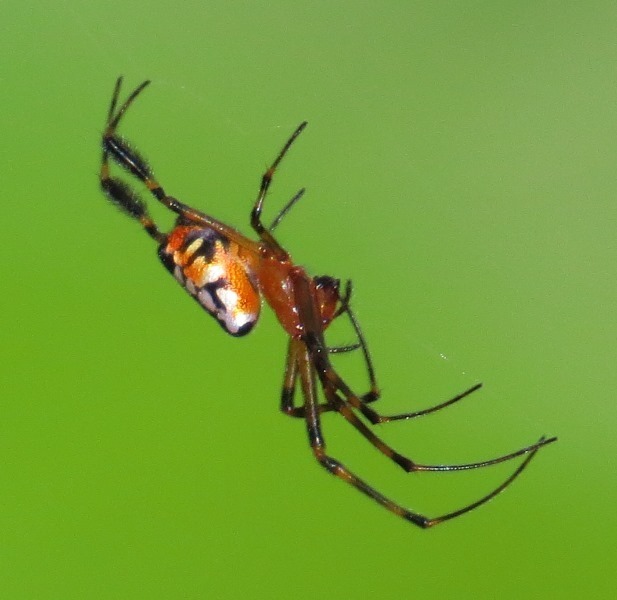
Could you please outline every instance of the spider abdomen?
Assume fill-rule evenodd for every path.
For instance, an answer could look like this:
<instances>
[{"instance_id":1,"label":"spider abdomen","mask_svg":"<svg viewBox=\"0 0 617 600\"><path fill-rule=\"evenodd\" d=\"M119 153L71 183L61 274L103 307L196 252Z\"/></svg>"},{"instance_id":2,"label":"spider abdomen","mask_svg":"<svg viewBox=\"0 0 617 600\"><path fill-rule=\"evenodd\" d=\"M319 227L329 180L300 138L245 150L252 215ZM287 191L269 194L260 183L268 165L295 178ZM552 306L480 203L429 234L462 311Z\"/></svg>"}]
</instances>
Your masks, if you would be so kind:
<instances>
[{"instance_id":1,"label":"spider abdomen","mask_svg":"<svg viewBox=\"0 0 617 600\"><path fill-rule=\"evenodd\" d=\"M250 266L242 256L239 246L213 229L190 225L177 225L160 246L158 253L162 262L175 278L186 290L209 313L214 316L226 332L235 336L245 335L252 329L259 317L261 305L259 295Z\"/></svg>"}]
</instances>

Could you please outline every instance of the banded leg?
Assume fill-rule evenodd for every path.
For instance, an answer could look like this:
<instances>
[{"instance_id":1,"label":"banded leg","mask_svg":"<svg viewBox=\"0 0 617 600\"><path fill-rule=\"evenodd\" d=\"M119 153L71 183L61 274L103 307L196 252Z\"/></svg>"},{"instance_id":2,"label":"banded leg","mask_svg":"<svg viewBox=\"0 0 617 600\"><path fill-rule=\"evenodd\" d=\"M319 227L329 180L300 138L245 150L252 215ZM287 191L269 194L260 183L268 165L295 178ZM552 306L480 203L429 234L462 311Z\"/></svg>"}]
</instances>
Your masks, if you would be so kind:
<instances>
[{"instance_id":1,"label":"banded leg","mask_svg":"<svg viewBox=\"0 0 617 600\"><path fill-rule=\"evenodd\" d=\"M166 207L186 220L202 226L211 228L244 247L255 252L259 250L259 244L247 238L234 229L211 217L182 203L171 196L167 195L162 187L155 178L151 168L143 157L124 139L115 132L123 116L134 101L150 82L146 80L132 92L116 112L118 100L123 78L119 77L116 83L102 140L103 153L100 177L103 189L110 199L132 217L142 220L142 215L146 215L144 205L138 195L119 179L110 177L109 170L109 158L144 183L151 194ZM160 242L164 238L153 225L151 219L144 224L149 234Z\"/></svg>"},{"instance_id":2,"label":"banded leg","mask_svg":"<svg viewBox=\"0 0 617 600\"><path fill-rule=\"evenodd\" d=\"M346 289L341 301L341 305L335 316L335 317L346 312L357 337L363 353L371 387L370 391L360 396L359 399L363 405L380 398L380 392L376 380L375 373L367 343L355 314L351 309L350 304L350 300L352 292L352 285L351 280L347 280ZM372 424L404 419L409 419L425 415L437 411L458 401L480 388L483 384L479 383L460 394L444 402L426 409L394 416L383 416L379 414L371 408L359 406L357 407Z\"/></svg>"},{"instance_id":3,"label":"banded leg","mask_svg":"<svg viewBox=\"0 0 617 600\"><path fill-rule=\"evenodd\" d=\"M376 424L399 420L406 420L415 418L435 412L453 404L461 400L482 387L481 383L476 384L470 388L448 400L428 408L412 412L389 416L381 415L376 411L366 405L370 398L379 399L380 393L376 381L371 359L366 342L356 318L349 306L345 306L344 310L348 315L360 342L364 354L372 390L361 396L354 394L351 390L334 370L328 361L324 361L323 368L325 375L347 398L350 404L362 413L372 424Z\"/></svg>"},{"instance_id":4,"label":"banded leg","mask_svg":"<svg viewBox=\"0 0 617 600\"><path fill-rule=\"evenodd\" d=\"M350 404L330 388L325 388L325 392L335 410L339 413L377 449L407 472L415 472L426 471L439 472L469 470L480 468L504 462L534 452L542 446L552 442L555 438L547 440L543 437L537 442L514 452L494 459L473 463L453 465L426 465L417 463L406 457L395 450L372 431L354 412Z\"/></svg>"},{"instance_id":5,"label":"banded leg","mask_svg":"<svg viewBox=\"0 0 617 600\"><path fill-rule=\"evenodd\" d=\"M380 396L380 392L377 384L373 365L366 341L358 321L349 304L352 291L352 281L348 279L345 293L341 300L341 305L335 316L346 312L358 339L363 352L369 378L371 390L363 395L359 396L360 401L364 404L377 400ZM400 420L410 419L426 415L435 412L459 401L482 387L482 383L478 383L465 391L448 400L428 408L417 411L396 415L384 416L379 414L371 408L358 406L357 407L368 420L374 424Z\"/></svg>"},{"instance_id":6,"label":"banded leg","mask_svg":"<svg viewBox=\"0 0 617 600\"><path fill-rule=\"evenodd\" d=\"M116 83L110 106L106 127L102 137L103 153L101 171L101 184L105 189L108 181L120 182L118 179L109 177L109 157L121 167L143 182L147 188L155 197L169 208L180 214L184 213L184 207L176 200L166 195L163 189L155 179L152 170L144 158L124 139L117 134L116 130L123 116L134 101L145 88L150 84L149 80L144 81L130 94L120 108L115 113L123 78L119 77ZM127 188L126 184L119 182L123 187Z\"/></svg>"},{"instance_id":7,"label":"banded leg","mask_svg":"<svg viewBox=\"0 0 617 600\"><path fill-rule=\"evenodd\" d=\"M100 176L100 184L108 199L130 217L139 221L149 235L160 243L166 238L160 231L148 213L146 206L140 196L121 180L110 176L109 165L109 149L105 142L106 138L116 125L127 108L137 95L148 85L148 81L143 82L128 98L115 116L114 114L121 85L121 77L116 83L108 114L106 129L103 138L103 149Z\"/></svg>"},{"instance_id":8,"label":"banded leg","mask_svg":"<svg viewBox=\"0 0 617 600\"><path fill-rule=\"evenodd\" d=\"M536 453L538 448L532 451L510 477L494 490L477 501L457 510L438 517L431 518L403 507L380 493L364 481L358 477L340 462L326 453L326 445L321 429L318 404L316 398L315 372L312 366L308 351L298 340L294 340L298 355L298 368L305 399L305 413L309 440L314 456L323 467L338 478L353 486L368 497L377 502L393 513L422 528L429 528L462 515L486 503L503 491L522 473Z\"/></svg>"}]
</instances>

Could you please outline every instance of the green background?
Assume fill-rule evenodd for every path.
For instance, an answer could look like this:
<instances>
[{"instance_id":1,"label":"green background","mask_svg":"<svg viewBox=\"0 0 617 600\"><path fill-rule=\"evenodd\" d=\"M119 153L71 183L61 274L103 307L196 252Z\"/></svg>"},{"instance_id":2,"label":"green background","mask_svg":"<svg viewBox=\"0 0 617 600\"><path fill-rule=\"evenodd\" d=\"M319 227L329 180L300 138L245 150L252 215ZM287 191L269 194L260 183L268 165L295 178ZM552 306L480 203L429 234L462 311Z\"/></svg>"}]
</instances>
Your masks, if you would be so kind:
<instances>
[{"instance_id":1,"label":"green background","mask_svg":"<svg viewBox=\"0 0 617 600\"><path fill-rule=\"evenodd\" d=\"M0 596L10 599L135 598L610 598L615 588L616 413L617 105L617 5L613 2L161 2L5 2L0 25L2 240L0 459ZM271 215L302 185L308 195L280 227L280 239L309 271L354 278L354 303L374 356L386 413L426 407L483 380L485 389L439 415L379 428L388 441L420 462L465 462L489 458L535 441L542 434L560 435L560 442L542 451L515 485L488 506L433 530L421 532L321 471L308 450L304 425L278 412L286 338L268 310L251 337L230 338L167 276L142 230L107 204L98 189L99 138L115 78L124 73L128 90L147 77L154 81L123 123L122 131L139 147L171 194L248 232L248 215L261 174L295 126L304 118L311 122L276 178L266 211ZM508 475L514 464L466 473L404 475L333 414L323 425L332 453L390 496L428 515L439 515L480 497ZM339 357L336 364L357 389L365 385L358 357ZM353 335L342 325L329 339L348 343ZM166 228L172 219L156 206L152 211Z\"/></svg>"}]
</instances>

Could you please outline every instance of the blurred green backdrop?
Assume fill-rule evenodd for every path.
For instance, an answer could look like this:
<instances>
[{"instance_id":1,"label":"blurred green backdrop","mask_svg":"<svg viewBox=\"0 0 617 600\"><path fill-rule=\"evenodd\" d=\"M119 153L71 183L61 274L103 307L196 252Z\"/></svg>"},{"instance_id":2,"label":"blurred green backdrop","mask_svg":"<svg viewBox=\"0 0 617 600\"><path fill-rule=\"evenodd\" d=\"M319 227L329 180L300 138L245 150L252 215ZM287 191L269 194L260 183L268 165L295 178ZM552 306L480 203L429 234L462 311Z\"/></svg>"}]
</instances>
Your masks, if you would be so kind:
<instances>
[{"instance_id":1,"label":"blurred green backdrop","mask_svg":"<svg viewBox=\"0 0 617 600\"><path fill-rule=\"evenodd\" d=\"M0 30L2 241L0 460L0 586L2 598L70 599L97 598L614 598L616 356L617 6L614 2L283 2L5 2ZM429 532L416 530L320 470L308 450L304 425L277 412L286 339L270 313L248 339L230 339L166 274L141 229L109 206L97 189L99 138L115 78L124 73L128 90L147 77L154 82L122 124L171 194L245 230L262 171L300 120L311 122L275 180L268 206L270 215L304 184L308 195L280 227L280 239L311 272L354 278L356 308L374 355L386 413L428 406L482 380L486 388L461 404L420 422L392 424L379 430L387 440L420 462L467 462L492 457L555 433L561 441L540 453L520 480L489 506ZM442 514L477 498L506 477L513 464L470 473L405 476L332 414L324 426L333 453L395 499L428 515ZM360 363L350 356L336 362L358 389L364 386ZM341 344L352 337L343 327L331 333ZM156 218L169 225L169 216L155 207Z\"/></svg>"}]
</instances>

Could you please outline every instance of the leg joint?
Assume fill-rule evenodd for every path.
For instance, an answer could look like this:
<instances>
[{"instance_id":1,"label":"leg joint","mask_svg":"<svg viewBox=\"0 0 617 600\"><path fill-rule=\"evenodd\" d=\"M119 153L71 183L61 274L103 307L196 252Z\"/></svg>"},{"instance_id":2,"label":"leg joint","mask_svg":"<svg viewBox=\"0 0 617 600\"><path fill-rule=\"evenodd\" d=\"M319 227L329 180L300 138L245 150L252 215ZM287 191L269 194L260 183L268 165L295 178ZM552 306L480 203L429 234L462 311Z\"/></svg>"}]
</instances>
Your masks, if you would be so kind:
<instances>
[{"instance_id":1,"label":"leg joint","mask_svg":"<svg viewBox=\"0 0 617 600\"><path fill-rule=\"evenodd\" d=\"M338 461L325 454L325 453L322 447L313 447L313 451L316 458L321 465L331 473L335 475L340 476L342 472L345 472L343 465Z\"/></svg>"}]
</instances>

